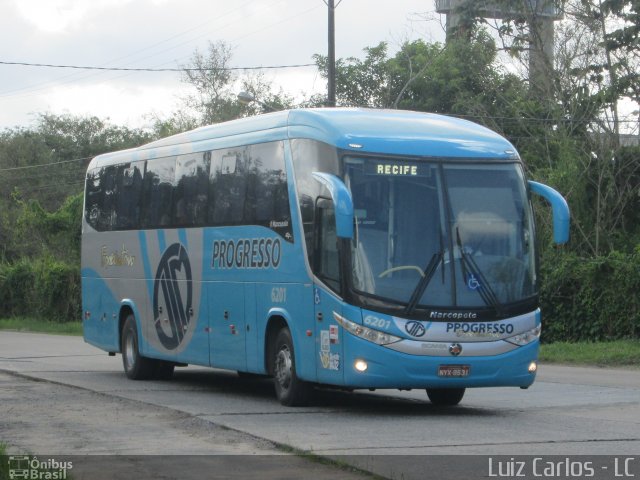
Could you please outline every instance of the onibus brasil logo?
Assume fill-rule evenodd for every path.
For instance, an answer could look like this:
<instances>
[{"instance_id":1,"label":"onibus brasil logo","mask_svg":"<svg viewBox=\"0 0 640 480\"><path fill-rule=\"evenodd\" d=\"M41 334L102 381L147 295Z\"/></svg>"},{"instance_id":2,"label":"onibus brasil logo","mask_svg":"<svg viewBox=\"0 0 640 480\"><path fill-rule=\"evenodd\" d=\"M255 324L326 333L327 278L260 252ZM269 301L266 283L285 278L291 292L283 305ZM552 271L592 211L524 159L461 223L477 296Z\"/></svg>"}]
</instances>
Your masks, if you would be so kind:
<instances>
[{"instance_id":1,"label":"onibus brasil logo","mask_svg":"<svg viewBox=\"0 0 640 480\"><path fill-rule=\"evenodd\" d=\"M42 460L35 456L19 455L17 456L8 456L8 467L9 479L42 480L66 480L68 477L68 471L73 468L73 462L69 461L60 461L50 458Z\"/></svg>"},{"instance_id":2,"label":"onibus brasil logo","mask_svg":"<svg viewBox=\"0 0 640 480\"><path fill-rule=\"evenodd\" d=\"M183 340L190 320L192 308L192 275L190 263L186 249L181 243L174 243L166 249L159 263L154 282L153 301L153 307L155 326L160 341L164 347L170 350L176 349Z\"/></svg>"}]
</instances>

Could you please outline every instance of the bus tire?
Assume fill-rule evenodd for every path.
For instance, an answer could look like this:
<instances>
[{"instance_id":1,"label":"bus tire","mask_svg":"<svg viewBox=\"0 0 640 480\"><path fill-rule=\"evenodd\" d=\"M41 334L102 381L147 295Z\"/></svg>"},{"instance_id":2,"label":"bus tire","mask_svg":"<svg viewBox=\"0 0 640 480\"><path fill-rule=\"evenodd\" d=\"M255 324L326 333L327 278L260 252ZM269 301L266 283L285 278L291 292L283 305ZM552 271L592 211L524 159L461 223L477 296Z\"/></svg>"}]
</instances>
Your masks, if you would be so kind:
<instances>
[{"instance_id":1,"label":"bus tire","mask_svg":"<svg viewBox=\"0 0 640 480\"><path fill-rule=\"evenodd\" d=\"M135 318L132 314L128 314L123 327L121 340L123 365L126 376L130 379L137 380L143 380L152 378L155 376L157 364L154 360L142 356L139 351L139 342Z\"/></svg>"},{"instance_id":2,"label":"bus tire","mask_svg":"<svg viewBox=\"0 0 640 480\"><path fill-rule=\"evenodd\" d=\"M464 388L427 388L426 391L431 403L438 406L454 406L459 404L463 397L466 389Z\"/></svg>"},{"instance_id":3,"label":"bus tire","mask_svg":"<svg viewBox=\"0 0 640 480\"><path fill-rule=\"evenodd\" d=\"M273 373L276 396L282 405L289 406L302 406L307 404L311 387L308 383L301 380L297 377L296 371L294 350L290 330L285 327L280 330L277 335L275 341L273 350Z\"/></svg>"},{"instance_id":4,"label":"bus tire","mask_svg":"<svg viewBox=\"0 0 640 480\"><path fill-rule=\"evenodd\" d=\"M154 379L163 380L171 380L174 372L175 364L171 362L160 360L155 360L156 366L155 364L155 369L153 377Z\"/></svg>"}]
</instances>

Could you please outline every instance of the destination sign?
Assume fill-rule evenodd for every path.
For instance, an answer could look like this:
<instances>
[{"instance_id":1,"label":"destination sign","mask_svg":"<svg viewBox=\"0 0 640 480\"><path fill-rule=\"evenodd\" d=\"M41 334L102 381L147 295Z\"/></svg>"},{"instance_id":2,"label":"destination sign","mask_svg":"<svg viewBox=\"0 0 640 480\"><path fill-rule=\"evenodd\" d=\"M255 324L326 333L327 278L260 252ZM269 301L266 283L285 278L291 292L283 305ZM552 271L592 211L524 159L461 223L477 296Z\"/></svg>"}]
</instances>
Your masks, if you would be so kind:
<instances>
[{"instance_id":1,"label":"destination sign","mask_svg":"<svg viewBox=\"0 0 640 480\"><path fill-rule=\"evenodd\" d=\"M399 162L387 161L378 161L374 162L368 162L366 165L366 174L371 175L394 176L403 176L407 177L416 176L430 176L431 167L428 165L422 165L418 163Z\"/></svg>"}]
</instances>

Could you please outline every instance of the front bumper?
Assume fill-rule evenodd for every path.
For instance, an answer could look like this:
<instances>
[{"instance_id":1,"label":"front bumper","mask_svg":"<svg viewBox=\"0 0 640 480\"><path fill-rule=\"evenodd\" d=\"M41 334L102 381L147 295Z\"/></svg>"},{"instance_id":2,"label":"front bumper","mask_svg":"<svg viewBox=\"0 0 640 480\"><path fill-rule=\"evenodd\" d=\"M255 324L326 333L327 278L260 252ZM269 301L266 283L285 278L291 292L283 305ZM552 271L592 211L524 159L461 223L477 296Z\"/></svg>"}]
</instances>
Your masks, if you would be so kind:
<instances>
[{"instance_id":1,"label":"front bumper","mask_svg":"<svg viewBox=\"0 0 640 480\"><path fill-rule=\"evenodd\" d=\"M434 356L413 355L392 350L386 347L377 345L349 334L345 334L343 355L344 377L344 385L355 388L458 388L512 386L517 387L529 387L535 380L535 373L529 373L529 367L532 361L537 361L539 348L539 339L506 353L488 356L470 356L458 357L450 355ZM444 377L438 376L439 365L469 365L469 375L461 378ZM360 359L367 363L367 371L361 372L356 370L354 363ZM491 348L492 342L486 342L487 347ZM465 344L461 343L464 350Z\"/></svg>"}]
</instances>

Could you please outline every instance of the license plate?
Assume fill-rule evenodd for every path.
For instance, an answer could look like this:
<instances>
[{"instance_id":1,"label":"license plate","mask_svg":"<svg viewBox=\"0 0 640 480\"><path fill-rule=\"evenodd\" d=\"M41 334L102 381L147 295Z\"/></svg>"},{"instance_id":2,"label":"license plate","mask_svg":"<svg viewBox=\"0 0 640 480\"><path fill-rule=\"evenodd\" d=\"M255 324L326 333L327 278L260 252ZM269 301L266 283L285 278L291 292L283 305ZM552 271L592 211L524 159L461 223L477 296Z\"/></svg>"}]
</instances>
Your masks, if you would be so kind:
<instances>
[{"instance_id":1,"label":"license plate","mask_svg":"<svg viewBox=\"0 0 640 480\"><path fill-rule=\"evenodd\" d=\"M466 377L470 374L470 365L440 365L438 369L438 377L453 377L455 378Z\"/></svg>"}]
</instances>

